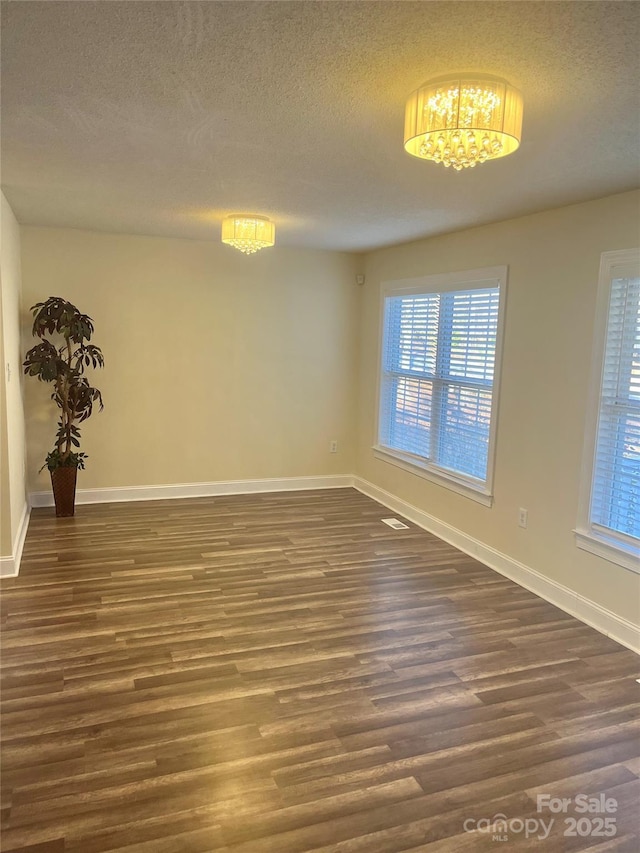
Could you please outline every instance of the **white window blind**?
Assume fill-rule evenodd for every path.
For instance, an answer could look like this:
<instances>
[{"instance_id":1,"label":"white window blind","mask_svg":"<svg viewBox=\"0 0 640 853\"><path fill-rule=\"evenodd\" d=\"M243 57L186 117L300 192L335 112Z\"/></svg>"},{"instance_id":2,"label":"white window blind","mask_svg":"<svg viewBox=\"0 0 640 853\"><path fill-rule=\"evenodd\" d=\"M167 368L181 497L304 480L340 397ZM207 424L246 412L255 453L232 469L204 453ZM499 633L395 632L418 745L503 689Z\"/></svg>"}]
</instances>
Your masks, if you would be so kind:
<instances>
[{"instance_id":1,"label":"white window blind","mask_svg":"<svg viewBox=\"0 0 640 853\"><path fill-rule=\"evenodd\" d=\"M378 446L403 454L408 459L481 486L487 483L490 450L496 354L500 300L500 282L483 280L459 289L444 289L439 292L413 292L385 296L382 354Z\"/></svg>"},{"instance_id":2,"label":"white window blind","mask_svg":"<svg viewBox=\"0 0 640 853\"><path fill-rule=\"evenodd\" d=\"M590 521L596 531L600 530L617 538L621 544L640 545L640 277L612 278L611 285L602 374L602 380L592 484Z\"/></svg>"}]
</instances>

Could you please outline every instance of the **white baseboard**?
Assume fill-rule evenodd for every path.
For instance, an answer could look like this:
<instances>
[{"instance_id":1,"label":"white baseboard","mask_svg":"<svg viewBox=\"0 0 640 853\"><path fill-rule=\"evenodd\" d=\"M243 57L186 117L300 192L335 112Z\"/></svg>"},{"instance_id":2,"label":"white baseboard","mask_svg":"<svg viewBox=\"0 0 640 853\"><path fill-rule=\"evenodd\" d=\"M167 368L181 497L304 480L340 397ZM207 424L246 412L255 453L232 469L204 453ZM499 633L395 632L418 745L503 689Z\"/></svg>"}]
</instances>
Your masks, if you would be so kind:
<instances>
[{"instance_id":1,"label":"white baseboard","mask_svg":"<svg viewBox=\"0 0 640 853\"><path fill-rule=\"evenodd\" d=\"M157 500L285 491L340 488L353 486L353 477L349 475L320 475L285 478L225 481L148 486L121 487L93 489L79 489L76 493L76 504L83 504ZM29 499L32 507L54 506L53 495L50 491L30 493Z\"/></svg>"},{"instance_id":2,"label":"white baseboard","mask_svg":"<svg viewBox=\"0 0 640 853\"><path fill-rule=\"evenodd\" d=\"M640 627L572 590L429 514L359 477L354 477L353 486L364 494L398 513L433 534L564 611L635 652L640 654Z\"/></svg>"},{"instance_id":3,"label":"white baseboard","mask_svg":"<svg viewBox=\"0 0 640 853\"><path fill-rule=\"evenodd\" d=\"M0 577L16 577L19 572L20 564L30 516L30 506L25 502L21 518L13 545L12 550L12 555L8 557L0 557Z\"/></svg>"}]
</instances>

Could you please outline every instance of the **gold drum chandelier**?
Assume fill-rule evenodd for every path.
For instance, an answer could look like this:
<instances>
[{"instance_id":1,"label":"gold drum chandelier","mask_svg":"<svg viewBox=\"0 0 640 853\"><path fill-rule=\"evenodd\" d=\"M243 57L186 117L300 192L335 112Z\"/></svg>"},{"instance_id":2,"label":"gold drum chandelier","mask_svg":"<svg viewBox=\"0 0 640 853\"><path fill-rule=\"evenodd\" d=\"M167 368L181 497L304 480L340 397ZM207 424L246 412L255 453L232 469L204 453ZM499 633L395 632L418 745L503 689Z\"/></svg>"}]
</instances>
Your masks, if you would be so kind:
<instances>
[{"instance_id":1,"label":"gold drum chandelier","mask_svg":"<svg viewBox=\"0 0 640 853\"><path fill-rule=\"evenodd\" d=\"M404 149L412 155L451 167L458 171L515 152L520 145L523 109L522 94L502 78L476 74L463 74L436 78L425 83L411 95L406 104L404 138Z\"/></svg>"},{"instance_id":2,"label":"gold drum chandelier","mask_svg":"<svg viewBox=\"0 0 640 853\"><path fill-rule=\"evenodd\" d=\"M275 243L275 224L266 217L253 214L233 214L224 219L222 225L222 242L231 246L246 254L251 254L267 247L272 247Z\"/></svg>"}]
</instances>

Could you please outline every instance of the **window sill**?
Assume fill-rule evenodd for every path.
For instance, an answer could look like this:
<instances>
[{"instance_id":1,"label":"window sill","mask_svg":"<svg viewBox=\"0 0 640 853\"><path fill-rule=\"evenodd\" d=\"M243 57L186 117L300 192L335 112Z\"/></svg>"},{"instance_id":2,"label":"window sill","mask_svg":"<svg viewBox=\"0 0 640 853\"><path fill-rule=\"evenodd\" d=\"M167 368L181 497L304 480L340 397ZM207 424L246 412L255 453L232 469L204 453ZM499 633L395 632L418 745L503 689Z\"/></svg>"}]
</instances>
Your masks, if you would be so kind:
<instances>
[{"instance_id":1,"label":"window sill","mask_svg":"<svg viewBox=\"0 0 640 853\"><path fill-rule=\"evenodd\" d=\"M598 536L591 532L574 530L577 547L634 572L640 574L640 549L636 549L631 546L627 548L617 543L613 540Z\"/></svg>"},{"instance_id":2,"label":"window sill","mask_svg":"<svg viewBox=\"0 0 640 853\"><path fill-rule=\"evenodd\" d=\"M477 486L470 481L465 480L427 463L420 462L417 458L406 455L375 444L372 449L375 458L393 465L473 500L485 506L491 507L493 502L493 495L480 485Z\"/></svg>"}]
</instances>

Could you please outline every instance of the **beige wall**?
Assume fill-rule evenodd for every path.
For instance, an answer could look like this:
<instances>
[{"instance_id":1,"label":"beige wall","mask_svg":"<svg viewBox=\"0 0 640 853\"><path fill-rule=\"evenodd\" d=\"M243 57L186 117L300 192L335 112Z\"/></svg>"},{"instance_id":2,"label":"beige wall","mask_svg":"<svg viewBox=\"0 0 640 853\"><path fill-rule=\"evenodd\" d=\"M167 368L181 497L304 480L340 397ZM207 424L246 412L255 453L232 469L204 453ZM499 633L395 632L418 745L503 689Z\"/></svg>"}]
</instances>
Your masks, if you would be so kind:
<instances>
[{"instance_id":1,"label":"beige wall","mask_svg":"<svg viewBox=\"0 0 640 853\"><path fill-rule=\"evenodd\" d=\"M94 383L103 391L105 409L82 425L82 448L90 457L79 477L78 488L137 486L344 473L353 471L355 448L355 388L358 287L355 283L355 257L345 254L281 248L247 257L220 243L214 234L210 242L109 235L73 230L23 227L24 306L57 294L69 300L95 320L94 342L103 349L106 367L92 374ZM54 440L56 412L48 397L49 386L26 380L29 490L50 489L46 473L36 474ZM339 453L329 454L329 441L339 441Z\"/></svg>"},{"instance_id":2,"label":"beige wall","mask_svg":"<svg viewBox=\"0 0 640 853\"><path fill-rule=\"evenodd\" d=\"M6 389L6 371L4 365L4 342L2 308L2 302L0 298L0 352L3 356L3 368L0 372L0 558L13 558L13 540L11 526L11 497L9 467L7 424Z\"/></svg>"},{"instance_id":3,"label":"beige wall","mask_svg":"<svg viewBox=\"0 0 640 853\"><path fill-rule=\"evenodd\" d=\"M2 535L1 556L7 557L12 555L26 503L25 472L25 437L22 386L20 327L21 268L20 249L20 228L4 195L0 193L0 278L2 314L0 323L2 330L1 350L2 354L2 371L0 417L0 431L3 437L0 458L2 469L0 476L2 483L0 493L2 501L0 531Z\"/></svg>"},{"instance_id":4,"label":"beige wall","mask_svg":"<svg viewBox=\"0 0 640 853\"><path fill-rule=\"evenodd\" d=\"M371 253L366 260L362 310L357 473L365 479L627 619L638 623L640 606L639 576L576 548L572 531L576 524L582 448L591 362L592 331L601 252L638 246L640 193L632 192ZM496 455L494 507L488 508L373 457L371 447L375 439L380 283L384 281L504 264L509 266L505 335ZM528 529L517 526L518 507L529 509Z\"/></svg>"}]
</instances>

